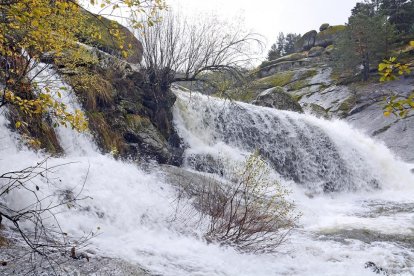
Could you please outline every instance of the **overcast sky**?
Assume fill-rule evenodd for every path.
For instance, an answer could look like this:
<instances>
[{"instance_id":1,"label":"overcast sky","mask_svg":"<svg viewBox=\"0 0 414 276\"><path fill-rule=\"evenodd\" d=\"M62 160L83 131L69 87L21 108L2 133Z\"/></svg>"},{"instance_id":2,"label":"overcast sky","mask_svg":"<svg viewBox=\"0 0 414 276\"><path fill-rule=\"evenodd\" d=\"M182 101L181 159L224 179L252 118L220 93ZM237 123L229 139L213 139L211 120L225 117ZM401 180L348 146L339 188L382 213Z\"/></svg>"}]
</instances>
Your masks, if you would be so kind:
<instances>
[{"instance_id":1,"label":"overcast sky","mask_svg":"<svg viewBox=\"0 0 414 276\"><path fill-rule=\"evenodd\" d=\"M246 27L265 36L268 49L275 40L279 32L285 32L304 33L313 29L318 30L320 25L325 22L332 25L343 24L346 22L356 2L360 2L363 0L166 0L169 5L173 8L179 7L180 11L185 14L191 14L203 12L213 12L225 18L234 18L234 16L240 16L244 17Z\"/></svg>"}]
</instances>

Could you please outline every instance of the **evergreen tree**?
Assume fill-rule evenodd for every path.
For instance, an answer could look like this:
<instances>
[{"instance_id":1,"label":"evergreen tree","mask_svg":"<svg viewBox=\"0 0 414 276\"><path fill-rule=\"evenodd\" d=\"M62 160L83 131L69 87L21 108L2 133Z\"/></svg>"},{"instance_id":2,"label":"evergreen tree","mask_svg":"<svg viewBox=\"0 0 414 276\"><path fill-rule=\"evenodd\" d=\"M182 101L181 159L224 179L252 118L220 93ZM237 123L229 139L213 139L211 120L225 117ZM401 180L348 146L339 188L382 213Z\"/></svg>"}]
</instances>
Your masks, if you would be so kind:
<instances>
[{"instance_id":1,"label":"evergreen tree","mask_svg":"<svg viewBox=\"0 0 414 276\"><path fill-rule=\"evenodd\" d=\"M377 66L382 59L388 55L389 46L393 39L395 31L393 27L387 20L386 16L378 14L376 9L377 5L363 3L362 6L359 2L354 9L353 14L349 19L346 30L342 34L336 44L336 48L333 55L336 67L338 69L350 71L357 73L361 73L363 81L368 79L371 66Z\"/></svg>"},{"instance_id":2,"label":"evergreen tree","mask_svg":"<svg viewBox=\"0 0 414 276\"><path fill-rule=\"evenodd\" d=\"M404 33L410 32L414 26L414 0L380 0L380 11L385 15L389 17L389 22L394 25L399 32Z\"/></svg>"},{"instance_id":3,"label":"evergreen tree","mask_svg":"<svg viewBox=\"0 0 414 276\"><path fill-rule=\"evenodd\" d=\"M268 57L267 58L269 61L277 59L285 55L289 54L294 53L294 46L296 42L301 38L300 34L290 33L289 33L285 36L283 32L280 32L277 38L277 39L276 43L272 44L271 48L268 53Z\"/></svg>"},{"instance_id":4,"label":"evergreen tree","mask_svg":"<svg viewBox=\"0 0 414 276\"><path fill-rule=\"evenodd\" d=\"M295 43L299 40L301 36L300 34L290 33L286 35L286 41L284 47L284 53L287 55L295 52L294 47L295 49Z\"/></svg>"},{"instance_id":5,"label":"evergreen tree","mask_svg":"<svg viewBox=\"0 0 414 276\"><path fill-rule=\"evenodd\" d=\"M268 52L268 56L267 58L269 61L277 59L283 56L284 54L284 47L286 42L285 37L283 32L280 32L277 38L277 39L276 43L272 44L270 51Z\"/></svg>"},{"instance_id":6,"label":"evergreen tree","mask_svg":"<svg viewBox=\"0 0 414 276\"><path fill-rule=\"evenodd\" d=\"M281 57L280 50L279 52L276 44L275 42L274 44L272 44L271 48L268 53L267 60L269 60L269 61L277 59Z\"/></svg>"}]
</instances>

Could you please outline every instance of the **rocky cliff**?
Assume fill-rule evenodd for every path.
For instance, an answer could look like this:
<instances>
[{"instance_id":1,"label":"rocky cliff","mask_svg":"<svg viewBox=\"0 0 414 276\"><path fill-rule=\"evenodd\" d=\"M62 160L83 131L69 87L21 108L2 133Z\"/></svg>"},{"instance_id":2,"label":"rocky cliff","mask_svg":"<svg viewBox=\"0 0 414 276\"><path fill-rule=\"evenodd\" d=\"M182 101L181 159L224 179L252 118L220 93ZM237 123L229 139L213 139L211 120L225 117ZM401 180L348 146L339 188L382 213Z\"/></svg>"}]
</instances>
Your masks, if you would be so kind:
<instances>
[{"instance_id":1,"label":"rocky cliff","mask_svg":"<svg viewBox=\"0 0 414 276\"><path fill-rule=\"evenodd\" d=\"M389 83L380 83L375 72L368 82L362 82L346 75L335 72L332 67L331 54L334 48L333 43L345 26L331 26L323 24L319 32L313 31L306 33L296 45L296 52L273 61L263 62L256 72L257 77L242 93L229 95L234 99L266 106L271 102L273 107L281 109L306 112L328 119L342 118L369 135L382 141L402 158L410 162L414 162L414 147L411 142L414 134L414 115L406 118L388 117L383 116L383 108L385 104L385 99L392 94L407 95L413 91L414 85L414 79L413 75ZM282 98L282 94L290 96L300 106L293 109L291 101L286 101L286 96ZM412 48L407 48L403 50L409 56L408 61L414 60L414 55L409 54ZM267 99L263 100L263 94L267 95ZM275 96L269 101L270 94Z\"/></svg>"},{"instance_id":2,"label":"rocky cliff","mask_svg":"<svg viewBox=\"0 0 414 276\"><path fill-rule=\"evenodd\" d=\"M142 59L143 46L128 29L115 22L102 18L98 19L91 14L86 20L85 24L94 25L103 34L98 38L93 38L82 32L78 34L80 41L79 46L82 59L76 59L79 54L70 49L65 53L63 58L56 59L52 53L45 53L42 62L51 64L61 79L67 83L76 95L88 120L89 129L102 152L109 153L121 158L130 158L134 160L154 160L163 164L180 164L180 158L179 139L172 126L172 114L171 109L175 101L175 96L168 87L153 80L151 75L141 68L139 64ZM28 126L20 127L19 132L39 142L36 146L52 154L59 154L63 151L57 139L51 122L45 122L40 118L34 118ZM105 26L110 24L112 28L118 28L124 46L115 44L108 36ZM11 110L10 119L12 128L21 115L18 110ZM123 57L121 49L128 49L128 55Z\"/></svg>"}]
</instances>

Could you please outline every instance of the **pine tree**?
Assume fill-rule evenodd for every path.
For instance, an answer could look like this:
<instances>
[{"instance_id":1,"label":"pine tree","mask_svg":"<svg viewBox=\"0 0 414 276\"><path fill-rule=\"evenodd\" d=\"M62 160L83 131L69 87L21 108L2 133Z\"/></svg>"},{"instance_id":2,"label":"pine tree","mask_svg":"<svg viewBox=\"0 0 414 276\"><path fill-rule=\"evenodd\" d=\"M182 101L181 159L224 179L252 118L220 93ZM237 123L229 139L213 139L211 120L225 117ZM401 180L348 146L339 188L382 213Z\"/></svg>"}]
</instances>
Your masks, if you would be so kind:
<instances>
[{"instance_id":1,"label":"pine tree","mask_svg":"<svg viewBox=\"0 0 414 276\"><path fill-rule=\"evenodd\" d=\"M346 29L337 42L333 56L335 63L335 68L356 73L361 73L363 81L369 79L370 68L378 65L381 60L388 55L389 46L394 38L395 30L391 24L387 20L386 16L377 13L376 5L359 3L353 10L353 14L349 19Z\"/></svg>"},{"instance_id":2,"label":"pine tree","mask_svg":"<svg viewBox=\"0 0 414 276\"><path fill-rule=\"evenodd\" d=\"M286 41L284 47L284 52L287 56L289 54L294 53L295 49L295 43L300 39L301 35L299 34L292 33L288 33L286 36Z\"/></svg>"},{"instance_id":3,"label":"pine tree","mask_svg":"<svg viewBox=\"0 0 414 276\"><path fill-rule=\"evenodd\" d=\"M380 11L385 15L389 17L389 22L394 25L399 32L404 33L410 32L414 27L414 0L380 0Z\"/></svg>"}]
</instances>

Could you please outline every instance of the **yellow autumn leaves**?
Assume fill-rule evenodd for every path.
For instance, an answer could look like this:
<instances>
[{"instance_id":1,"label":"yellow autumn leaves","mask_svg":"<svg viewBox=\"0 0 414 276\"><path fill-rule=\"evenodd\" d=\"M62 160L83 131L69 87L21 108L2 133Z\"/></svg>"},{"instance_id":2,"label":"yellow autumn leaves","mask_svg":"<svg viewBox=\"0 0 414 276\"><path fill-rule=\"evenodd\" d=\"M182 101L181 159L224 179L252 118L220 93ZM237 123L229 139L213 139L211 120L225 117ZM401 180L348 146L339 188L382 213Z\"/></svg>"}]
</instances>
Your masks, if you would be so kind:
<instances>
[{"instance_id":1,"label":"yellow autumn leaves","mask_svg":"<svg viewBox=\"0 0 414 276\"><path fill-rule=\"evenodd\" d=\"M410 96L406 97L401 97L397 95L392 96L385 100L388 102L384 108L384 116L389 116L393 114L403 118L407 116L414 108L414 91ZM396 80L398 76L402 76L406 74L410 74L411 71L408 64L405 64L398 62L396 57L391 57L391 58L383 60L383 62L378 65L378 69L380 76L380 82ZM414 48L414 41L410 41L409 45Z\"/></svg>"},{"instance_id":2,"label":"yellow autumn leaves","mask_svg":"<svg viewBox=\"0 0 414 276\"><path fill-rule=\"evenodd\" d=\"M17 1L8 1L0 4L0 13L2 17L0 21L0 84L4 85L0 94L0 106L11 105L19 109L23 115L30 117L47 113L53 117L56 125L69 126L79 131L87 130L87 121L80 109L69 113L65 104L60 101L61 92L59 88L38 90L35 77L40 61L46 52L57 63L71 69L79 68L79 64L93 64L98 61L83 52L86 50L78 45L78 35L80 29L92 37L101 37L102 30L86 25L83 17L88 13L81 7L77 1L57 0L53 1L45 0L21 0ZM98 5L104 9L109 7L113 10L123 6L131 9L130 14L137 15L141 13L152 16L156 14L157 10L165 8L165 0L119 0L115 1L109 0L90 0L91 4ZM120 42L119 46L124 44L119 29L108 26L109 32L114 42ZM17 129L26 123L18 120L15 125ZM128 49L122 49L121 53L124 57L128 55ZM69 52L72 58L64 60ZM53 92L59 97L51 97ZM46 79L45 87L49 87ZM128 45L125 48L133 47Z\"/></svg>"}]
</instances>

